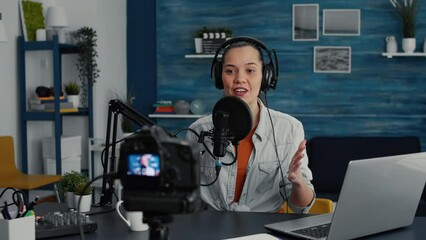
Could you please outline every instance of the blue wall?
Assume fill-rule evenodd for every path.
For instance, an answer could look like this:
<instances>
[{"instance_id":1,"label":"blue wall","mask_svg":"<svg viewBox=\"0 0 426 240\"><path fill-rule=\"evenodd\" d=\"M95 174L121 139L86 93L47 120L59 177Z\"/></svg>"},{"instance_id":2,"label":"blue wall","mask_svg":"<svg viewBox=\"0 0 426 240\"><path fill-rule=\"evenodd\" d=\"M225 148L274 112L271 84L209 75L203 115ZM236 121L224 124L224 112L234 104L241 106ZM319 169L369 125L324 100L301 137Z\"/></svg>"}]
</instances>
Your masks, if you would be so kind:
<instances>
[{"instance_id":1,"label":"blue wall","mask_svg":"<svg viewBox=\"0 0 426 240\"><path fill-rule=\"evenodd\" d=\"M192 32L203 26L219 27L224 26L232 28L235 35L247 35L260 39L271 48L276 48L279 60L280 77L277 89L268 93L268 103L271 108L294 115L304 123L306 134L308 138L320 135L358 135L365 136L374 135L395 136L416 135L421 138L424 149L426 146L425 120L426 116L426 96L424 92L426 85L425 69L426 61L424 57L386 58L380 55L385 49L385 36L394 35L401 42L401 24L395 12L388 0L378 0L374 1L360 0L355 1L335 0L311 1L307 2L271 0L261 1L234 1L158 0L156 4L156 22L150 23L156 26L156 99L183 100L203 99L211 108L221 96L221 92L215 89L210 78L210 67L211 59L188 59L183 56L194 52ZM292 7L293 3L318 3L320 8L320 32L322 32L322 9L361 9L361 36L320 36L319 41L292 41ZM350 46L352 50L352 70L350 74L313 73L313 46ZM426 33L426 20L425 13L426 5L422 5L417 20L417 51L421 51ZM172 130L186 126L194 120L158 120L159 124ZM129 63L133 61L141 62L140 58L145 58L145 54L139 53L139 58L129 58ZM145 78L144 73L140 71L138 81ZM129 34L129 38L137 36L137 31ZM154 108L149 108L143 112L152 112ZM148 24L140 19L140 25ZM133 82L129 75L129 85Z\"/></svg>"}]
</instances>

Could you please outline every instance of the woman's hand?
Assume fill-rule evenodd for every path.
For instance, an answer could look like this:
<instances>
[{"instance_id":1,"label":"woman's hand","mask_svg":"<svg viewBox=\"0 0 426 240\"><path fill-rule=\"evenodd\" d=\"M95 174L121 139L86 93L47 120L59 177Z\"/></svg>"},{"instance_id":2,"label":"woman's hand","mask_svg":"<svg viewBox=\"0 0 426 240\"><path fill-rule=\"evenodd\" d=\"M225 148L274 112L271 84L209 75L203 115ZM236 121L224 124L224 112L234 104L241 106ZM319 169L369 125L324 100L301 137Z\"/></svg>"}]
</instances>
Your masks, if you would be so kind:
<instances>
[{"instance_id":1,"label":"woman's hand","mask_svg":"<svg viewBox=\"0 0 426 240\"><path fill-rule=\"evenodd\" d=\"M306 140L302 140L296 152L291 160L289 167L288 178L291 183L296 184L302 184L303 182L303 177L300 170L301 162L304 156L304 151L306 148Z\"/></svg>"}]
</instances>

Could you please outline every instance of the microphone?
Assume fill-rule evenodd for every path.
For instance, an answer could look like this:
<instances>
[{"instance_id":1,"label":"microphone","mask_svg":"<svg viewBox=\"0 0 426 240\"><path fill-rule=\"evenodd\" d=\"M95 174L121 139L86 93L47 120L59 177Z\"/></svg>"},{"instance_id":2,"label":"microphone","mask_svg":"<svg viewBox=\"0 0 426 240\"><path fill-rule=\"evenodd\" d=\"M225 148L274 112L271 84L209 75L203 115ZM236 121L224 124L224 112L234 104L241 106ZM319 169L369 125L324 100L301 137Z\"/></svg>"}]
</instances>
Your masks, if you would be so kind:
<instances>
[{"instance_id":1,"label":"microphone","mask_svg":"<svg viewBox=\"0 0 426 240\"><path fill-rule=\"evenodd\" d=\"M213 150L213 154L218 157L222 157L225 156L225 149L228 144L228 139L232 137L231 133L229 133L229 113L224 111L216 111L213 116L214 122L216 122L215 127L213 133L213 139L214 145Z\"/></svg>"},{"instance_id":2,"label":"microphone","mask_svg":"<svg viewBox=\"0 0 426 240\"><path fill-rule=\"evenodd\" d=\"M252 125L252 117L250 109L246 103L238 97L230 96L226 96L218 101L214 106L212 115L214 127L213 130L213 135L212 139L214 144L213 147L213 152L214 156L219 157L225 156L225 150L230 141L234 145L238 145L238 142L246 137L250 132Z\"/></svg>"}]
</instances>

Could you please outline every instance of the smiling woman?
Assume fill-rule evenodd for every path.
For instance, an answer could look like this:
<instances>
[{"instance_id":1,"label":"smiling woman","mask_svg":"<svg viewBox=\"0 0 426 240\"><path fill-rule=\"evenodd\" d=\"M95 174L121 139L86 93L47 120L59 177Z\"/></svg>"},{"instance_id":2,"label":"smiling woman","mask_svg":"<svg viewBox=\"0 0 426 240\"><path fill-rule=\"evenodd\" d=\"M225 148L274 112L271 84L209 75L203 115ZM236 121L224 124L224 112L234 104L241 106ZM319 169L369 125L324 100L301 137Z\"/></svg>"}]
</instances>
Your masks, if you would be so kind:
<instances>
[{"instance_id":1,"label":"smiling woman","mask_svg":"<svg viewBox=\"0 0 426 240\"><path fill-rule=\"evenodd\" d=\"M219 147L228 142L227 138L228 134L236 138L236 133L232 131L234 123L244 125L243 117L239 115L237 121L233 115L237 110L225 110L220 108L211 115L201 118L189 127L199 134L213 130L212 142L208 139L203 146L207 153L200 156L202 190L201 195L204 202L211 207L217 210L230 211L251 211L274 212L278 211L285 200L292 210L299 213L306 213L312 205L314 196L313 187L310 182L312 176L307 164L308 159L305 153L305 144L303 127L299 121L289 115L270 109L262 103L258 97L261 92L266 93L271 88L275 89L277 78L277 66L269 49L257 39L245 37L236 37L227 41L218 49L212 62L211 75L215 83L216 88L223 90L225 96L217 104L222 104L222 100L232 98L242 102L252 119L248 124L248 131L236 141L232 141L233 147ZM191 141L200 141L190 132L186 137ZM265 63L263 59L263 50L268 54L269 62ZM223 51L222 58L218 60L218 54ZM226 168L220 168L222 164L231 166ZM261 191L262 198L257 197Z\"/></svg>"}]
</instances>

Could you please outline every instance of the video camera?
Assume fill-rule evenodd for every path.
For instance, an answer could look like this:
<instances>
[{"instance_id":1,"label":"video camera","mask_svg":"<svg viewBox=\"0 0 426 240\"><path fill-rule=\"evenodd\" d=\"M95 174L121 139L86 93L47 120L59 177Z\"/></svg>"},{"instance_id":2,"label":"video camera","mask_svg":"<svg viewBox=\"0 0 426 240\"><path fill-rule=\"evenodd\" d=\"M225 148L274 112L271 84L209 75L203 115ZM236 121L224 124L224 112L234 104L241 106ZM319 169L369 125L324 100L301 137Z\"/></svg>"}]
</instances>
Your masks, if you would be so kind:
<instances>
[{"instance_id":1,"label":"video camera","mask_svg":"<svg viewBox=\"0 0 426 240\"><path fill-rule=\"evenodd\" d=\"M201 200L199 192L199 155L198 144L175 138L170 137L162 128L154 125L154 126L144 126L139 133L125 140L121 145L118 172L123 188L123 204L127 211L142 211L149 214L162 214L185 213L193 212L198 209L201 204Z\"/></svg>"}]
</instances>

